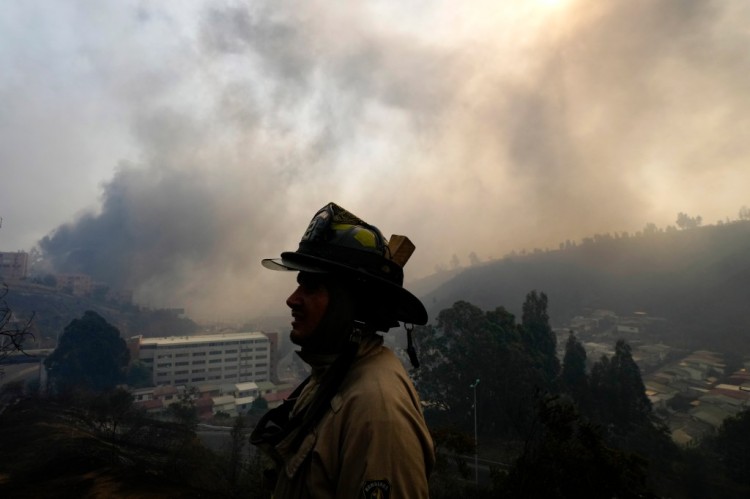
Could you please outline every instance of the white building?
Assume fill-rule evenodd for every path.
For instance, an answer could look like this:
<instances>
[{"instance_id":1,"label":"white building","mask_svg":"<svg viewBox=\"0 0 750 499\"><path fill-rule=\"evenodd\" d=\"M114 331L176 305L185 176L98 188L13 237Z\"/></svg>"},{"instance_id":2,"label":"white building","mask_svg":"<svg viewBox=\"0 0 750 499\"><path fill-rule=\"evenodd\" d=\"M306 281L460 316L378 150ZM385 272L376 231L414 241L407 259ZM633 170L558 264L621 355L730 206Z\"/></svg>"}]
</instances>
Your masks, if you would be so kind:
<instances>
[{"instance_id":1,"label":"white building","mask_svg":"<svg viewBox=\"0 0 750 499\"><path fill-rule=\"evenodd\" d=\"M270 361L271 353L269 338L259 332L245 332L223 334L153 338L136 337L137 342L134 349L138 354L133 356L152 367L154 385L198 385L210 383L219 384L269 380L271 369Z\"/></svg>"}]
</instances>

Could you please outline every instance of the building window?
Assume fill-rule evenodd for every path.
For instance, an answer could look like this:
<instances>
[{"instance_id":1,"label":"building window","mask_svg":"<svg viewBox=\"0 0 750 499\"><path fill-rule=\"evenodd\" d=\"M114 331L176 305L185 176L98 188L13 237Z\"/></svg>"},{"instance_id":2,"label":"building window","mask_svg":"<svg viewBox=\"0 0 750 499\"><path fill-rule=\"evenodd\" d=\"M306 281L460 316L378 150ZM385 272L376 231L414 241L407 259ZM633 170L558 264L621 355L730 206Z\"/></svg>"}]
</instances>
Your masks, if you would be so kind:
<instances>
[{"instance_id":1,"label":"building window","mask_svg":"<svg viewBox=\"0 0 750 499\"><path fill-rule=\"evenodd\" d=\"M220 350L214 350L209 352L209 355L221 355L222 353L222 351Z\"/></svg>"},{"instance_id":2,"label":"building window","mask_svg":"<svg viewBox=\"0 0 750 499\"><path fill-rule=\"evenodd\" d=\"M204 352L193 352L192 355L193 357L200 356L204 356L207 354Z\"/></svg>"},{"instance_id":3,"label":"building window","mask_svg":"<svg viewBox=\"0 0 750 499\"><path fill-rule=\"evenodd\" d=\"M198 373L204 373L205 371L205 369L193 369L192 372L193 374Z\"/></svg>"},{"instance_id":4,"label":"building window","mask_svg":"<svg viewBox=\"0 0 750 499\"><path fill-rule=\"evenodd\" d=\"M205 379L205 377L194 377L196 378L192 378L193 383L194 382L198 382L206 380Z\"/></svg>"},{"instance_id":5,"label":"building window","mask_svg":"<svg viewBox=\"0 0 750 499\"><path fill-rule=\"evenodd\" d=\"M226 357L225 362L229 363L233 362L237 362L237 357L232 357L234 358L227 358Z\"/></svg>"},{"instance_id":6,"label":"building window","mask_svg":"<svg viewBox=\"0 0 750 499\"><path fill-rule=\"evenodd\" d=\"M220 367L211 367L207 370L210 372L219 372L223 369Z\"/></svg>"},{"instance_id":7,"label":"building window","mask_svg":"<svg viewBox=\"0 0 750 499\"><path fill-rule=\"evenodd\" d=\"M187 370L183 370L179 371L177 371L176 370L175 375L181 375L188 374L189 371Z\"/></svg>"},{"instance_id":8,"label":"building window","mask_svg":"<svg viewBox=\"0 0 750 499\"><path fill-rule=\"evenodd\" d=\"M211 364L221 363L222 361L222 359L210 359L209 362Z\"/></svg>"},{"instance_id":9,"label":"building window","mask_svg":"<svg viewBox=\"0 0 750 499\"><path fill-rule=\"evenodd\" d=\"M193 365L201 365L206 363L205 360L197 360L192 362Z\"/></svg>"},{"instance_id":10,"label":"building window","mask_svg":"<svg viewBox=\"0 0 750 499\"><path fill-rule=\"evenodd\" d=\"M233 354L237 353L237 349L229 349L231 350L226 350L225 353L228 354Z\"/></svg>"},{"instance_id":11,"label":"building window","mask_svg":"<svg viewBox=\"0 0 750 499\"><path fill-rule=\"evenodd\" d=\"M176 356L174 357L186 357L190 355L187 353L178 353L174 355Z\"/></svg>"},{"instance_id":12,"label":"building window","mask_svg":"<svg viewBox=\"0 0 750 499\"><path fill-rule=\"evenodd\" d=\"M172 367L172 363L159 363L158 365L157 363L157 368L167 368Z\"/></svg>"},{"instance_id":13,"label":"building window","mask_svg":"<svg viewBox=\"0 0 750 499\"><path fill-rule=\"evenodd\" d=\"M175 379L175 384L184 384L188 382L188 380L186 379L177 379L176 381Z\"/></svg>"},{"instance_id":14,"label":"building window","mask_svg":"<svg viewBox=\"0 0 750 499\"><path fill-rule=\"evenodd\" d=\"M184 366L189 365L189 362L187 361L180 361L182 362L177 362L176 361L175 366Z\"/></svg>"}]
</instances>

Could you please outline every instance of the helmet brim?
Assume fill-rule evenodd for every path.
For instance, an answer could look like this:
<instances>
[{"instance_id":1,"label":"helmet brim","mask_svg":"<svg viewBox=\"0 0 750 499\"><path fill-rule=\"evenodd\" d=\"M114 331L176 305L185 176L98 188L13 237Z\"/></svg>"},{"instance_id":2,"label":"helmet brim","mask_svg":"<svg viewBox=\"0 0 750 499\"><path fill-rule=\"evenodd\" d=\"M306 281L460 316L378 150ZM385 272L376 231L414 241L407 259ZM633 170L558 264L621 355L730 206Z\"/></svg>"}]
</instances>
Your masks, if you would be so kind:
<instances>
[{"instance_id":1,"label":"helmet brim","mask_svg":"<svg viewBox=\"0 0 750 499\"><path fill-rule=\"evenodd\" d=\"M330 273L349 277L380 288L393 298L393 306L396 320L410 324L423 325L427 323L428 317L425 307L417 297L407 290L389 281L340 263L309 255L293 252L283 252L280 259L264 259L260 262L265 268L276 271L298 271L316 273Z\"/></svg>"}]
</instances>

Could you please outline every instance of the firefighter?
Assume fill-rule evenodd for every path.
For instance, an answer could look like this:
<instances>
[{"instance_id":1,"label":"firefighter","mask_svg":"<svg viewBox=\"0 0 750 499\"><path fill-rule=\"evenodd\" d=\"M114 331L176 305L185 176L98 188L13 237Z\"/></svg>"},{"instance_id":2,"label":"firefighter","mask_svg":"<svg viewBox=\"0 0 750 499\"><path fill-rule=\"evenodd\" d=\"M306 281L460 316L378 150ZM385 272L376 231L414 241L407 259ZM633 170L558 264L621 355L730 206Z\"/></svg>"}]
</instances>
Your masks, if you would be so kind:
<instances>
[{"instance_id":1,"label":"firefighter","mask_svg":"<svg viewBox=\"0 0 750 499\"><path fill-rule=\"evenodd\" d=\"M311 374L282 405L265 414L251 436L251 441L270 455L276 464L274 498L428 498L428 477L434 463L434 447L423 416L418 395L399 359L383 343L382 333L402 322L406 325L426 324L427 314L421 301L403 287L403 266L415 248L405 236L392 236L388 242L378 230L332 202L315 213L296 251L282 253L280 259L264 259L261 264L272 270L297 271L298 288L286 299L292 315L290 340L301 348L297 353L311 368ZM417 364L409 328L409 352L413 364Z\"/></svg>"}]
</instances>

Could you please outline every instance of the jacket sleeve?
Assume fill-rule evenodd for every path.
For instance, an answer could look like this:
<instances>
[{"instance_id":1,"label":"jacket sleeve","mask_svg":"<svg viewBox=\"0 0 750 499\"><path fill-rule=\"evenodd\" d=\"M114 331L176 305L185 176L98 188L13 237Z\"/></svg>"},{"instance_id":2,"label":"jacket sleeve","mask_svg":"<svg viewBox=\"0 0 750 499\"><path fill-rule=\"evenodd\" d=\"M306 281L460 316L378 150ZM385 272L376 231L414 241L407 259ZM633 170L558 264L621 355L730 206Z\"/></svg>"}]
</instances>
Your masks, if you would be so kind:
<instances>
[{"instance_id":1,"label":"jacket sleeve","mask_svg":"<svg viewBox=\"0 0 750 499\"><path fill-rule=\"evenodd\" d=\"M340 470L336 487L336 497L341 499L378 497L387 498L429 498L427 478L434 462L432 441L423 419L415 393L411 393L408 386L368 391L367 396L352 398L342 410L344 418L342 427Z\"/></svg>"}]
</instances>

